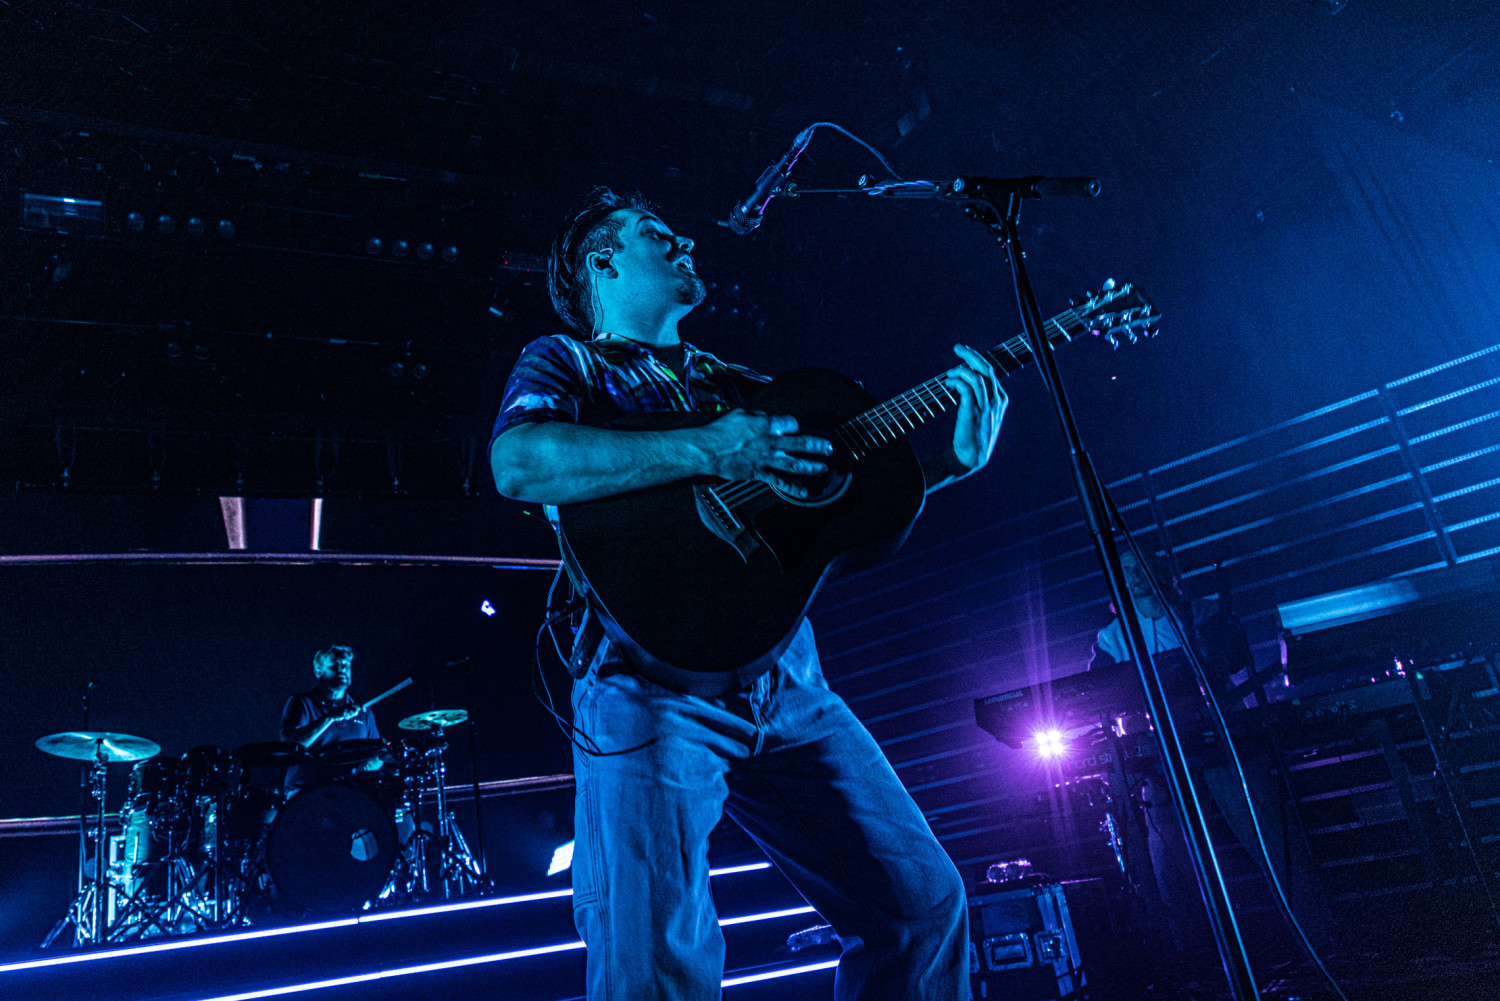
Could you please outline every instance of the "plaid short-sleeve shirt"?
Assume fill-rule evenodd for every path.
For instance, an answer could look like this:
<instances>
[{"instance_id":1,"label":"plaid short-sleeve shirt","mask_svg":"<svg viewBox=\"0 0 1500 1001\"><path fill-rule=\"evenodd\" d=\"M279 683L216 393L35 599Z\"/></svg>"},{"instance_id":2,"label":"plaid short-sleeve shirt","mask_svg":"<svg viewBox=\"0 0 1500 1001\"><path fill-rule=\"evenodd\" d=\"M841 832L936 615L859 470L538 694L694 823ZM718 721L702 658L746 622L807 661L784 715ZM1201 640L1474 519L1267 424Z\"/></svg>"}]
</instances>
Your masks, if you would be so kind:
<instances>
[{"instance_id":1,"label":"plaid short-sleeve shirt","mask_svg":"<svg viewBox=\"0 0 1500 1001\"><path fill-rule=\"evenodd\" d=\"M684 342L684 380L639 343L616 339L583 342L558 334L533 340L523 350L505 385L500 409L493 426L491 441L519 424L557 421L601 427L616 419L636 414L669 411L725 412L743 405L748 395L770 379L747 368L722 361L715 356Z\"/></svg>"}]
</instances>

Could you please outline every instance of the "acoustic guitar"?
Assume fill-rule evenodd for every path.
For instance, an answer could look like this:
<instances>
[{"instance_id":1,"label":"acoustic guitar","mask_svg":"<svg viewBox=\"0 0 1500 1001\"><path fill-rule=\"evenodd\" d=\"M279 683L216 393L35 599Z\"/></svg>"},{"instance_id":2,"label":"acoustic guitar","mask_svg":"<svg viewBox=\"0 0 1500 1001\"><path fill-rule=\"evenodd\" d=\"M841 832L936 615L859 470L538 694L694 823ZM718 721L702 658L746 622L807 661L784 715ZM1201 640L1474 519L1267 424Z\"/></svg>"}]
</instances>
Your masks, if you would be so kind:
<instances>
[{"instance_id":1,"label":"acoustic guitar","mask_svg":"<svg viewBox=\"0 0 1500 1001\"><path fill-rule=\"evenodd\" d=\"M796 417L800 433L822 436L835 445L825 476L799 478L809 495L797 498L759 481L731 482L702 477L558 508L562 556L608 636L643 676L677 691L711 698L740 688L771 668L784 652L819 587L832 574L875 562L899 548L923 507L925 486L921 465L906 437L913 429L957 406L957 397L938 376L879 404L857 382L824 368L791 370L753 393L747 409ZM1061 344L1083 336L1100 336L1113 344L1150 335L1159 317L1151 303L1131 286L1110 282L1044 323L1050 343ZM610 426L622 430L665 430L705 424L719 415L673 412L636 415ZM999 375L1010 375L1034 358L1023 335L985 352Z\"/></svg>"}]
</instances>

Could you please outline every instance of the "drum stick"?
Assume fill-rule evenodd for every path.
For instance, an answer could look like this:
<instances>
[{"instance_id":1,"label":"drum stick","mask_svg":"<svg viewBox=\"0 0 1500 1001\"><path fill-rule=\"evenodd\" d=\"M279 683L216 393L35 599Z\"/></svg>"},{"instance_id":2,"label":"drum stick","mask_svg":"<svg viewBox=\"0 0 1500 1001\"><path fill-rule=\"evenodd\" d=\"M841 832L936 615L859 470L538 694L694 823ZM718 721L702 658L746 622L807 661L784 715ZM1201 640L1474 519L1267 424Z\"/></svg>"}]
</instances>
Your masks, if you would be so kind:
<instances>
[{"instance_id":1,"label":"drum stick","mask_svg":"<svg viewBox=\"0 0 1500 1001\"><path fill-rule=\"evenodd\" d=\"M405 688L413 683L413 679L408 677L384 692L370 700L362 704L361 709L366 710L393 694Z\"/></svg>"}]
</instances>

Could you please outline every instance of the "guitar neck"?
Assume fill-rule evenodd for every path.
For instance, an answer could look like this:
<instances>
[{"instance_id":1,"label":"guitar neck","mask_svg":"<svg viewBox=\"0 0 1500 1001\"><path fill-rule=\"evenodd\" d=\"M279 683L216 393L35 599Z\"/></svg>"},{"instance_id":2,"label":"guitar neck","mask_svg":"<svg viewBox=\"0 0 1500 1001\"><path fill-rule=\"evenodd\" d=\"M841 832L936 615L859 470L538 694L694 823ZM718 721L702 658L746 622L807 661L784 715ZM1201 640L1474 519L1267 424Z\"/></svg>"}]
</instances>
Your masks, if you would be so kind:
<instances>
[{"instance_id":1,"label":"guitar neck","mask_svg":"<svg viewBox=\"0 0 1500 1001\"><path fill-rule=\"evenodd\" d=\"M838 427L836 434L858 460L885 445L903 438L918 426L956 406L959 396L945 384L943 376L937 376L850 419ZM1024 336L1019 335L983 353L1001 377L1009 376L1027 365L1034 357ZM1083 315L1070 308L1045 321L1043 327L1050 343L1068 342L1088 328Z\"/></svg>"}]
</instances>

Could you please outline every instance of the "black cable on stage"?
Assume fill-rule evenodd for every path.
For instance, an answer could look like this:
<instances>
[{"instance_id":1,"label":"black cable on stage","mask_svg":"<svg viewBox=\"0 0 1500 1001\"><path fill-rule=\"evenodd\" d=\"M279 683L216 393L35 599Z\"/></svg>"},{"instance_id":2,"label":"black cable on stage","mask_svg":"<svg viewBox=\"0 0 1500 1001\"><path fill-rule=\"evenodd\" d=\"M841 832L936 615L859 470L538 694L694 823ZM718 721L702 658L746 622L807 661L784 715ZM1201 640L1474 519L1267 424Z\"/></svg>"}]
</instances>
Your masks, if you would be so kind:
<instances>
[{"instance_id":1,"label":"black cable on stage","mask_svg":"<svg viewBox=\"0 0 1500 1001\"><path fill-rule=\"evenodd\" d=\"M556 633L556 626L586 607L586 599L573 592L570 578L570 602L563 608L553 611L556 592L566 568L560 564L547 593L546 606L547 614L534 637L534 662L531 684L532 695L554 721L572 745L584 753L596 757L621 755L645 748L655 742L655 737L635 746L611 751L603 750L590 735L578 729L571 720L565 718L555 709L555 702L546 678L541 656L543 632L550 635L554 651L560 662L567 665L570 658L563 654Z\"/></svg>"}]
</instances>

